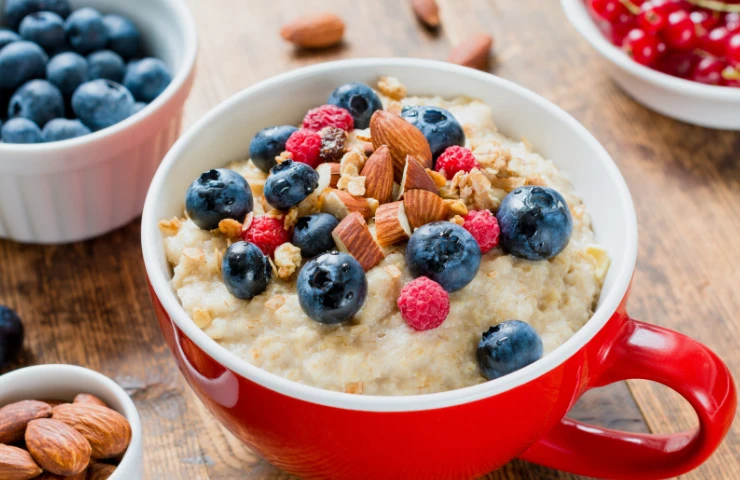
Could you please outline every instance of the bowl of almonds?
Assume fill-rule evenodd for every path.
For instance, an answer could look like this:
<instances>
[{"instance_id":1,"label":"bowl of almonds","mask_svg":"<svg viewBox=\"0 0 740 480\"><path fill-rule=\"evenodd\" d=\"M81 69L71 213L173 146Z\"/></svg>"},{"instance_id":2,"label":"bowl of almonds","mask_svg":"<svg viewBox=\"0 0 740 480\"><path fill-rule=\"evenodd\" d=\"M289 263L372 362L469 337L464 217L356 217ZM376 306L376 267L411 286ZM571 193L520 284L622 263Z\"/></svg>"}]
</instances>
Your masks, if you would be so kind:
<instances>
[{"instance_id":1,"label":"bowl of almonds","mask_svg":"<svg viewBox=\"0 0 740 480\"><path fill-rule=\"evenodd\" d=\"M81 367L66 365L39 365L16 370L0 377L0 478L9 480L48 479L100 480L105 479L137 479L142 477L142 436L140 419L133 403L124 390L113 381L101 374Z\"/></svg>"}]
</instances>

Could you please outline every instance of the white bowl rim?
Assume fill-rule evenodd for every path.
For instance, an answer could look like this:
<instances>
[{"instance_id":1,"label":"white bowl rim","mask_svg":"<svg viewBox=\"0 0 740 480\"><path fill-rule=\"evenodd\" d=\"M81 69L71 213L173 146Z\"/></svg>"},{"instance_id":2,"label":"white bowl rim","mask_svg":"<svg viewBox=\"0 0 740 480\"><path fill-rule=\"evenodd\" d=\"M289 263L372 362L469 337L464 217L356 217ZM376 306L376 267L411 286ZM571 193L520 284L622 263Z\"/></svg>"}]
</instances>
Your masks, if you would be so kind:
<instances>
[{"instance_id":1,"label":"white bowl rim","mask_svg":"<svg viewBox=\"0 0 740 480\"><path fill-rule=\"evenodd\" d=\"M157 113L179 92L190 76L194 68L198 50L197 29L193 18L184 0L162 0L169 4L173 13L185 30L185 37L183 62L170 83L162 93L144 108L135 114L116 124L84 136L54 142L33 144L7 144L0 141L0 162L18 162L14 155L29 153L58 153L105 140L108 137L112 136ZM22 160L25 162L49 162L49 158L30 156Z\"/></svg>"},{"instance_id":2,"label":"white bowl rim","mask_svg":"<svg viewBox=\"0 0 740 480\"><path fill-rule=\"evenodd\" d=\"M617 167L605 149L588 131L570 115L544 98L521 86L491 74L444 62L409 58L369 58L334 61L296 69L265 80L245 89L226 100L206 114L179 139L162 162L152 181L147 197L142 218L142 247L146 271L154 292L173 322L196 345L220 364L245 378L273 391L307 402L349 410L385 412L417 411L443 408L480 400L509 390L543 375L560 365L586 345L610 319L627 293L635 267L637 252L637 225L634 207L627 185ZM614 284L591 319L570 339L542 359L520 370L496 380L464 388L438 393L404 396L379 396L357 395L327 390L294 382L254 366L221 346L196 326L184 310L169 284L169 279L160 268L156 251L162 248L156 213L156 202L170 169L191 141L213 120L246 97L259 94L260 90L304 77L322 74L351 67L374 67L380 72L388 66L400 67L407 66L445 70L459 75L471 76L516 93L558 117L573 130L573 134L600 154L592 160L601 162L620 192L618 202L627 219L626 230L627 244L622 262L612 258L612 269L618 269Z\"/></svg>"},{"instance_id":3,"label":"white bowl rim","mask_svg":"<svg viewBox=\"0 0 740 480\"><path fill-rule=\"evenodd\" d=\"M708 85L669 75L642 65L631 59L619 48L611 43L600 31L589 13L584 0L561 0L561 5L568 19L575 28L591 45L597 51L612 63L645 81L656 84L674 92L712 100L740 102L740 88Z\"/></svg>"},{"instance_id":4,"label":"white bowl rim","mask_svg":"<svg viewBox=\"0 0 740 480\"><path fill-rule=\"evenodd\" d=\"M24 367L6 373L0 376L0 386L25 376L31 377L41 371L55 373L62 375L67 374L78 377L87 377L102 386L119 400L123 406L123 411L119 412L128 420L131 427L132 434L128 449L119 463L116 470L125 473L134 469L133 464L142 460L137 457L136 451L140 449L143 442L143 432L140 417L133 401L123 388L110 378L101 373L94 370L79 366L66 364L43 364ZM120 477L114 473L110 479L114 479Z\"/></svg>"}]
</instances>

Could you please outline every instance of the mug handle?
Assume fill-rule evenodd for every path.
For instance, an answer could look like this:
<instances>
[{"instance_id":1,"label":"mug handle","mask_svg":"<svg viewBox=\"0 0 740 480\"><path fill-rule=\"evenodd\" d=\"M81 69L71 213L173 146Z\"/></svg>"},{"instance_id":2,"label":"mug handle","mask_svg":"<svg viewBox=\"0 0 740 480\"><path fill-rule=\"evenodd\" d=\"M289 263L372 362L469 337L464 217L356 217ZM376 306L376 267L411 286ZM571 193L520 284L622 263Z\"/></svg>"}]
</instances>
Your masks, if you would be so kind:
<instances>
[{"instance_id":1,"label":"mug handle","mask_svg":"<svg viewBox=\"0 0 740 480\"><path fill-rule=\"evenodd\" d=\"M632 433L608 429L575 421L566 417L520 457L527 461L578 474L602 478L627 479L651 479L673 477L691 470L706 460L720 444L733 420L737 404L737 396L734 382L726 365L705 346L681 334L656 326L633 320L627 319L590 377L586 389L603 386L622 380L641 379L658 382L675 390L691 404L699 417L699 427L695 430L668 435Z\"/></svg>"}]
</instances>

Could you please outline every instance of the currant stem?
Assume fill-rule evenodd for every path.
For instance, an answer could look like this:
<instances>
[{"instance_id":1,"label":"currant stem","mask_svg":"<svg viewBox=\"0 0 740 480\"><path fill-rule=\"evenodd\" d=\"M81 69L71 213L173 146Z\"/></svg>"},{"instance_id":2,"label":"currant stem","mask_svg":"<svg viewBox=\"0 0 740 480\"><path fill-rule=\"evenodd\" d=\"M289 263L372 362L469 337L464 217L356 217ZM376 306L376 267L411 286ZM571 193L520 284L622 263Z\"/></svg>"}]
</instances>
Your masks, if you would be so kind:
<instances>
[{"instance_id":1,"label":"currant stem","mask_svg":"<svg viewBox=\"0 0 740 480\"><path fill-rule=\"evenodd\" d=\"M687 0L687 2L693 5L708 9L720 12L740 12L740 4L729 4L721 0Z\"/></svg>"},{"instance_id":2,"label":"currant stem","mask_svg":"<svg viewBox=\"0 0 740 480\"><path fill-rule=\"evenodd\" d=\"M630 0L618 0L634 15L639 15L641 11L641 9Z\"/></svg>"}]
</instances>

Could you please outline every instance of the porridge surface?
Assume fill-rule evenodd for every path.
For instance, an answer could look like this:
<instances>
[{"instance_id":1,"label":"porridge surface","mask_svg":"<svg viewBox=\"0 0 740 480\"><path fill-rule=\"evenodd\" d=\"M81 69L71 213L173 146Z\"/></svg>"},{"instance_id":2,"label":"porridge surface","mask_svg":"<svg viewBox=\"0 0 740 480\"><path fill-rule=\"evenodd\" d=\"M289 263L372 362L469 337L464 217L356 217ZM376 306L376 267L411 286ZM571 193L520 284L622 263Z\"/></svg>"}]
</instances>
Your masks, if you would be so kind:
<instances>
[{"instance_id":1,"label":"porridge surface","mask_svg":"<svg viewBox=\"0 0 740 480\"><path fill-rule=\"evenodd\" d=\"M183 218L177 227L165 233L164 243L168 259L174 270L172 284L186 311L205 332L224 347L254 365L291 380L331 390L378 395L409 395L446 391L485 382L474 357L482 332L503 320L516 319L530 323L542 337L545 356L570 338L591 317L609 264L605 250L595 244L588 214L566 178L558 171L553 163L532 152L526 141L511 140L497 132L489 105L463 97L447 101L438 97L406 97L402 105L433 105L448 109L462 125L466 135L466 147L471 149L482 167L482 175L460 185L460 196L470 209L495 209L508 192L523 184L548 185L563 194L573 215L573 231L568 247L550 261L532 262L504 254L499 246L483 256L476 278L466 287L450 294L451 310L443 324L434 330L414 331L402 320L396 301L403 286L412 279L405 264L404 243L383 249L387 257L367 273L368 297L359 313L350 322L332 327L309 320L300 307L295 286L296 273L286 282L274 276L266 291L249 301L234 298L221 280L221 258L230 241L220 233L201 230L190 220ZM266 175L247 160L228 165L247 179L255 196L255 215L264 213L259 201ZM369 138L369 130L357 130L350 135L350 143ZM398 108L399 104L381 95L386 108ZM444 188L452 189L453 178Z\"/></svg>"}]
</instances>

